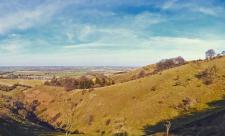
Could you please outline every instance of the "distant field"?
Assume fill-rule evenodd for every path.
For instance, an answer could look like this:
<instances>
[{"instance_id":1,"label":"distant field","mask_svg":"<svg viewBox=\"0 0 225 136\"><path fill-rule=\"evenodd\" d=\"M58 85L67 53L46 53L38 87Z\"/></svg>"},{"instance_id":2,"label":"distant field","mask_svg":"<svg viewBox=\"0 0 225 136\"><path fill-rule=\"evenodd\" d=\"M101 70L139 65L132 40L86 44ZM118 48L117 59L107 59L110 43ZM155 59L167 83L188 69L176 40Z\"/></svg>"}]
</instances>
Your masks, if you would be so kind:
<instances>
[{"instance_id":1,"label":"distant field","mask_svg":"<svg viewBox=\"0 0 225 136\"><path fill-rule=\"evenodd\" d=\"M79 77L84 75L88 75L92 73L99 73L107 75L111 75L115 73L122 72L132 69L132 67L0 67L0 75L2 78L13 79L19 78L20 79L27 79L44 80L48 80L54 77Z\"/></svg>"}]
</instances>

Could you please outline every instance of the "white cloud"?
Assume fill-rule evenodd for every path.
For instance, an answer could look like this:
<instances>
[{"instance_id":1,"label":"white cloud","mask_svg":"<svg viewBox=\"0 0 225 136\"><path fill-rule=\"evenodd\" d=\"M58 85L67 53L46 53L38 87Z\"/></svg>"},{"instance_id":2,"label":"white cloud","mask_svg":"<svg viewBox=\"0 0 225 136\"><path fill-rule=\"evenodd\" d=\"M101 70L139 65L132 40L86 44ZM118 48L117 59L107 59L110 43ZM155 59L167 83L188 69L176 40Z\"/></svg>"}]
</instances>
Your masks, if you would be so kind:
<instances>
[{"instance_id":1,"label":"white cloud","mask_svg":"<svg viewBox=\"0 0 225 136\"><path fill-rule=\"evenodd\" d=\"M11 39L10 41L4 42L0 44L0 50L1 54L19 54L25 50L27 46L29 46L31 43L27 41L18 39Z\"/></svg>"},{"instance_id":2,"label":"white cloud","mask_svg":"<svg viewBox=\"0 0 225 136\"><path fill-rule=\"evenodd\" d=\"M214 49L219 53L223 50L225 44L225 40L223 39L206 39L196 38L178 37L152 37L150 38L141 44L147 49L152 50L159 53L155 53L158 57L159 58L167 58L171 57L182 56L189 60L204 58L204 52L209 49ZM160 55L158 56L157 54L158 54Z\"/></svg>"},{"instance_id":3,"label":"white cloud","mask_svg":"<svg viewBox=\"0 0 225 136\"><path fill-rule=\"evenodd\" d=\"M129 30L124 28L98 28L90 26L85 26L83 29L79 30L79 34L77 34L71 35L71 37L76 38L83 42L79 43L70 45L65 45L64 48L71 49L71 48L78 49L106 49L107 51L107 48L119 49L127 47L127 49L132 48L132 45L136 46L139 42L140 40L137 33L139 32L134 32L133 30Z\"/></svg>"},{"instance_id":4,"label":"white cloud","mask_svg":"<svg viewBox=\"0 0 225 136\"><path fill-rule=\"evenodd\" d=\"M149 26L152 25L160 23L164 21L166 21L166 19L162 16L158 14L147 12L143 12L145 13L142 13L130 18L129 20L128 18L129 22L126 22L127 25L130 22L130 25L132 25L134 29L136 27L139 28L144 28Z\"/></svg>"},{"instance_id":5,"label":"white cloud","mask_svg":"<svg viewBox=\"0 0 225 136\"><path fill-rule=\"evenodd\" d=\"M2 65L61 65L84 65L88 66L93 65L145 65L159 61L160 59L181 56L188 60L204 58L204 53L206 50L211 48L216 49L217 52L221 52L223 50L225 43L225 39L215 39L211 38L205 39L198 38L178 37L150 37L145 39L134 39L134 41L138 41L138 43L132 42L127 39L127 44L114 44L113 42L109 43L102 43L97 41L92 43L71 45L64 46L60 51L56 51L51 53L26 54L20 53L14 53L11 51L17 51L23 49L27 47L25 43L21 43L22 47L14 46L16 41L9 44L7 49L12 52L5 54L0 54L0 60L2 63ZM119 50L120 46L124 46L123 50ZM115 48L106 48L109 46L113 47ZM100 49L105 48L105 51Z\"/></svg>"},{"instance_id":6,"label":"white cloud","mask_svg":"<svg viewBox=\"0 0 225 136\"><path fill-rule=\"evenodd\" d=\"M20 30L24 30L32 27L36 25L39 25L47 22L50 21L52 16L54 15L67 5L68 3L62 3L59 1L55 1L51 3L45 3L39 6L34 9L30 10L26 9L20 10L19 11L15 13L7 14L6 15L1 17L0 20L0 34L4 34L7 33L12 30L16 29Z\"/></svg>"},{"instance_id":7,"label":"white cloud","mask_svg":"<svg viewBox=\"0 0 225 136\"><path fill-rule=\"evenodd\" d=\"M219 16L224 14L224 8L219 6L216 6L212 4L208 3L207 4L205 3L198 3L197 1L195 2L180 2L177 0L173 0L166 2L162 5L161 4L161 9L166 10L186 10L194 12L203 14L213 16Z\"/></svg>"},{"instance_id":8,"label":"white cloud","mask_svg":"<svg viewBox=\"0 0 225 136\"><path fill-rule=\"evenodd\" d=\"M197 7L199 8L194 8L193 10L204 14L213 16L217 16L217 12L214 10L209 8L201 7Z\"/></svg>"},{"instance_id":9,"label":"white cloud","mask_svg":"<svg viewBox=\"0 0 225 136\"><path fill-rule=\"evenodd\" d=\"M64 33L68 39L69 40L73 42L73 41L77 40L84 43L95 42L97 41L101 43L118 43L122 44L126 43L133 42L144 35L145 35L146 29L152 25L153 25L157 24L166 20L165 18L158 14L148 13L150 12L146 12L139 14L135 15L117 16L110 19L112 21L107 24L87 24L68 22L65 25Z\"/></svg>"},{"instance_id":10,"label":"white cloud","mask_svg":"<svg viewBox=\"0 0 225 136\"><path fill-rule=\"evenodd\" d=\"M175 47L184 48L195 47L193 48L199 47L203 49L206 49L214 47L215 48L221 48L225 44L225 40L223 39L213 39L209 38L207 39L195 38L179 37L153 37L148 40L151 41L151 43L157 46L158 45L168 46ZM163 47L162 49L164 49Z\"/></svg>"}]
</instances>

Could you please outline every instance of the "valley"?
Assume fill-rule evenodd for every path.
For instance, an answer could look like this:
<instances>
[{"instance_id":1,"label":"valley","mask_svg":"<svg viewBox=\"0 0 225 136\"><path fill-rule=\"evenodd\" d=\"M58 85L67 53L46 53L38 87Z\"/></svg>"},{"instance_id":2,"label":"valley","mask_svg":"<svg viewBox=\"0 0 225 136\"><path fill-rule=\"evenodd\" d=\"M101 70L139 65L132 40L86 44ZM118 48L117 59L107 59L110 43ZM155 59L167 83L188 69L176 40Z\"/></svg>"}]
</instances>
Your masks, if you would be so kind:
<instances>
[{"instance_id":1,"label":"valley","mask_svg":"<svg viewBox=\"0 0 225 136\"><path fill-rule=\"evenodd\" d=\"M171 134L180 134L184 135L191 129L199 129L198 121L201 124L202 129L211 123L204 123L211 118L217 118L217 114L222 117L225 109L223 101L225 94L225 57L218 57L211 60L200 60L187 62L181 65L169 67L159 71L155 72L156 65L150 65L146 67L136 69L107 75L115 81L115 84L107 86L92 88L77 89L66 91L63 87L53 86L45 86L43 80L7 79L0 79L0 83L7 86L18 84L29 85L31 88L23 88L17 87L9 91L1 91L1 119L6 125L10 123L9 119L24 124L27 129L35 127L40 130L38 135L47 135L46 132L50 132L51 135L97 135L95 136L104 135L148 135L150 134L159 135L165 132L165 128L163 124L167 119L172 123ZM192 135L199 133L203 135L207 131L193 131ZM137 77L144 68L144 75ZM13 127L12 125L2 126L7 131L7 127ZM26 125L25 120L33 125ZM216 127L212 121L211 127ZM132 75L138 75L134 79ZM22 136L23 130L20 130ZM29 133L26 129L24 132ZM6 131L1 132L8 133Z\"/></svg>"}]
</instances>

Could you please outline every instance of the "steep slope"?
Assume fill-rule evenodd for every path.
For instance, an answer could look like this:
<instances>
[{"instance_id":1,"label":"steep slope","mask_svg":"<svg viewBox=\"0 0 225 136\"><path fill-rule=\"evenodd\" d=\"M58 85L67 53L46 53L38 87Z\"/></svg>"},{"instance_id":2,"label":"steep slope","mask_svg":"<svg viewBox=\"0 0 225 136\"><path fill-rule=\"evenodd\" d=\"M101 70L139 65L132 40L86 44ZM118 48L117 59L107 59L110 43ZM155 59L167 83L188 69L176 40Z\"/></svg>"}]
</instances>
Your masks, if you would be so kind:
<instances>
[{"instance_id":1,"label":"steep slope","mask_svg":"<svg viewBox=\"0 0 225 136\"><path fill-rule=\"evenodd\" d=\"M146 133L144 129L146 125L154 125L164 120L172 119L189 113L202 111L213 108L207 103L222 99L225 94L225 57L221 57L210 61L195 61L182 66L170 69L154 75L136 80L107 87L100 88L92 90L75 90L70 92L66 92L61 88L41 86L23 92L22 99L27 103L38 101L38 105L35 112L39 118L50 123L56 127L67 129L71 131L81 132L90 135L100 135L126 132L133 135L140 135Z\"/></svg>"},{"instance_id":2,"label":"steep slope","mask_svg":"<svg viewBox=\"0 0 225 136\"><path fill-rule=\"evenodd\" d=\"M12 120L12 118L0 118L0 124L1 122L0 129L0 136L55 136L61 134L56 132L55 132L51 130L40 126L32 123L28 121L25 121L18 117L15 117L15 114Z\"/></svg>"},{"instance_id":3,"label":"steep slope","mask_svg":"<svg viewBox=\"0 0 225 136\"><path fill-rule=\"evenodd\" d=\"M31 120L24 118L25 117L20 115L24 115L24 110L22 113L22 110L18 113L15 111L16 107L12 106L12 103L16 102L16 101L12 99L16 98L12 95L17 92L17 89L12 91L16 91L16 92L8 92L1 91L0 94L0 136L54 136L62 134L61 132L53 130L54 129L44 126L42 126L32 122Z\"/></svg>"}]
</instances>

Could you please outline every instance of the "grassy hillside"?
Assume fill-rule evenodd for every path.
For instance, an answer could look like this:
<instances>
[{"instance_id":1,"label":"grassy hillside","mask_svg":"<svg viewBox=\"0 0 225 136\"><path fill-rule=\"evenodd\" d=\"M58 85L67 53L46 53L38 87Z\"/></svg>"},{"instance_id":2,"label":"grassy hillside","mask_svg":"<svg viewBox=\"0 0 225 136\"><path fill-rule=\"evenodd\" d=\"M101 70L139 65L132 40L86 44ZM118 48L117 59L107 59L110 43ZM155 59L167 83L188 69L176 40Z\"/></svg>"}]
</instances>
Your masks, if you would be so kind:
<instances>
[{"instance_id":1,"label":"grassy hillside","mask_svg":"<svg viewBox=\"0 0 225 136\"><path fill-rule=\"evenodd\" d=\"M33 87L37 85L41 85L45 82L44 81L40 80L32 80L18 79L12 79L14 80L8 79L0 79L0 84L5 85L12 85L18 83L24 85L33 86Z\"/></svg>"},{"instance_id":2,"label":"grassy hillside","mask_svg":"<svg viewBox=\"0 0 225 136\"><path fill-rule=\"evenodd\" d=\"M113 74L111 77L115 82L116 83L121 83L137 79L143 76L143 74L145 75L149 75L153 73L155 71L156 67L156 65L154 64L150 65L140 68L137 68L126 72Z\"/></svg>"},{"instance_id":3,"label":"grassy hillside","mask_svg":"<svg viewBox=\"0 0 225 136\"><path fill-rule=\"evenodd\" d=\"M8 92L0 91L0 136L54 136L62 134L61 132L55 131L47 127L42 126L32 122L32 121L29 120L16 113L12 111L13 106L10 105L14 102L15 102L15 95L20 94L19 90L13 90L13 92Z\"/></svg>"},{"instance_id":4,"label":"grassy hillside","mask_svg":"<svg viewBox=\"0 0 225 136\"><path fill-rule=\"evenodd\" d=\"M223 99L225 92L225 57L212 60L212 61L191 62L185 65L167 70L157 74L139 79L130 81L125 83L119 83L112 86L105 87L92 90L75 90L70 92L66 92L61 88L43 86L39 86L29 90L24 91L19 97L25 102L29 104L36 100L38 103L35 112L39 118L50 123L56 127L60 127L72 131L78 131L86 134L87 135L107 135L126 131L129 135L140 135L146 133L145 126L153 126L164 120L173 119L183 115L187 115L194 112L201 112L215 108L207 103ZM190 122L187 119L186 122L180 122L184 124Z\"/></svg>"}]
</instances>

